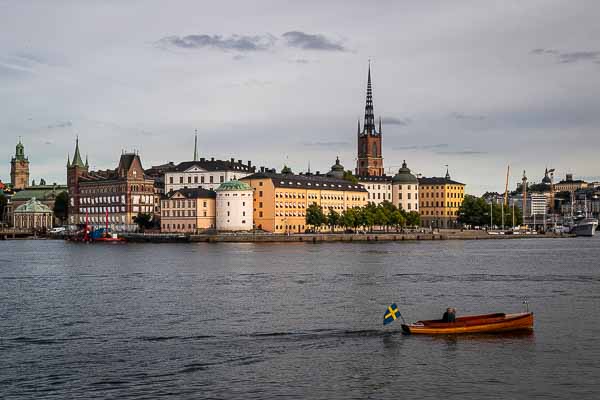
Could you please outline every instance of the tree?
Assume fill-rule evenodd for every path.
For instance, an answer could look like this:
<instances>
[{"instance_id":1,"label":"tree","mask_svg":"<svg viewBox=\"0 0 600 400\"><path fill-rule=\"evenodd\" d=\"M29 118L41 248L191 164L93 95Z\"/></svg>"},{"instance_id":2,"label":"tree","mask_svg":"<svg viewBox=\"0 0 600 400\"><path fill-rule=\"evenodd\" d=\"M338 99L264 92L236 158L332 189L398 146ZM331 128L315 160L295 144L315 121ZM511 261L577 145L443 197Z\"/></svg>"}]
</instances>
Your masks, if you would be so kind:
<instances>
[{"instance_id":1,"label":"tree","mask_svg":"<svg viewBox=\"0 0 600 400\"><path fill-rule=\"evenodd\" d=\"M339 225L340 221L340 214L339 214L332 208L329 209L329 213L327 216L327 223L331 228L331 230L333 233L335 226Z\"/></svg>"},{"instance_id":2,"label":"tree","mask_svg":"<svg viewBox=\"0 0 600 400\"><path fill-rule=\"evenodd\" d=\"M404 226L406 224L406 220L403 214L403 213L398 210L395 210L390 214L389 223L397 229Z\"/></svg>"},{"instance_id":3,"label":"tree","mask_svg":"<svg viewBox=\"0 0 600 400\"><path fill-rule=\"evenodd\" d=\"M389 221L389 217L386 212L386 211L387 210L382 207L377 207L377 208L373 216L373 220L374 224L380 227L386 227L387 230L387 228Z\"/></svg>"},{"instance_id":4,"label":"tree","mask_svg":"<svg viewBox=\"0 0 600 400\"><path fill-rule=\"evenodd\" d=\"M133 222L136 223L142 232L146 229L148 229L152 228L154 224L153 222L153 218L152 214L148 213L139 213L137 216L133 217Z\"/></svg>"},{"instance_id":5,"label":"tree","mask_svg":"<svg viewBox=\"0 0 600 400\"><path fill-rule=\"evenodd\" d=\"M350 182L354 184L358 184L358 179L354 176L350 170L346 170L348 171L344 171L343 179Z\"/></svg>"},{"instance_id":6,"label":"tree","mask_svg":"<svg viewBox=\"0 0 600 400\"><path fill-rule=\"evenodd\" d=\"M316 228L320 227L326 222L326 218L321 207L315 203L313 203L306 209L306 224L311 225Z\"/></svg>"},{"instance_id":7,"label":"tree","mask_svg":"<svg viewBox=\"0 0 600 400\"><path fill-rule=\"evenodd\" d=\"M55 199L55 201L53 209L55 217L59 219L62 226L68 218L68 203L69 201L68 192L64 191L59 193Z\"/></svg>"},{"instance_id":8,"label":"tree","mask_svg":"<svg viewBox=\"0 0 600 400\"><path fill-rule=\"evenodd\" d=\"M410 211L406 216L406 225L414 227L420 226L420 215L419 213L415 211Z\"/></svg>"},{"instance_id":9,"label":"tree","mask_svg":"<svg viewBox=\"0 0 600 400\"><path fill-rule=\"evenodd\" d=\"M489 223L489 216L490 208L483 198L479 198L471 195L466 195L464 198L459 210L458 222L463 224L475 226L481 226ZM498 213L500 213L500 209L498 205ZM495 214L496 210L491 211Z\"/></svg>"}]
</instances>

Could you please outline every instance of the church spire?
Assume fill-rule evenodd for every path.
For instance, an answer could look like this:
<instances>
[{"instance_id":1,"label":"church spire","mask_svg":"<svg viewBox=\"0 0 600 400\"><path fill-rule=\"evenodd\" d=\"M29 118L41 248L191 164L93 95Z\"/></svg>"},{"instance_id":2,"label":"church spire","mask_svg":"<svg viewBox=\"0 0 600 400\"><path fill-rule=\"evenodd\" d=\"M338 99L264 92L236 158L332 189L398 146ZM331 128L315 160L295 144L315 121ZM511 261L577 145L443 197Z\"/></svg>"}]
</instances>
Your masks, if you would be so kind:
<instances>
[{"instance_id":1,"label":"church spire","mask_svg":"<svg viewBox=\"0 0 600 400\"><path fill-rule=\"evenodd\" d=\"M376 134L375 127L374 111L373 106L371 75L370 65L370 61L369 59L368 76L367 89L365 110L364 125L364 129L363 133L368 134Z\"/></svg>"},{"instance_id":2,"label":"church spire","mask_svg":"<svg viewBox=\"0 0 600 400\"><path fill-rule=\"evenodd\" d=\"M197 128L195 131L194 148L193 162L194 161L198 161L197 143Z\"/></svg>"},{"instance_id":3,"label":"church spire","mask_svg":"<svg viewBox=\"0 0 600 400\"><path fill-rule=\"evenodd\" d=\"M78 142L78 135L76 138L76 146L74 155L72 163L72 166L85 167L85 166L81 158Z\"/></svg>"},{"instance_id":4,"label":"church spire","mask_svg":"<svg viewBox=\"0 0 600 400\"><path fill-rule=\"evenodd\" d=\"M67 168L70 168L71 166L70 158L70 154L68 152L67 161Z\"/></svg>"}]
</instances>

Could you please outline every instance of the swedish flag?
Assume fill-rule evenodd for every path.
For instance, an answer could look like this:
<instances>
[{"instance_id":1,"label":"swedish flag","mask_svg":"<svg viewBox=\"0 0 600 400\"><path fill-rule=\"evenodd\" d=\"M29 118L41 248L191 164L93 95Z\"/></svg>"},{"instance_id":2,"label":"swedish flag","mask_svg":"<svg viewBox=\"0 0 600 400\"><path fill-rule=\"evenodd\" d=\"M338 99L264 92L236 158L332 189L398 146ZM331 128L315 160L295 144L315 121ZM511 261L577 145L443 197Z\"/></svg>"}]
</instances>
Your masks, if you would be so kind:
<instances>
[{"instance_id":1,"label":"swedish flag","mask_svg":"<svg viewBox=\"0 0 600 400\"><path fill-rule=\"evenodd\" d=\"M401 317L400 311L395 303L394 303L389 306L384 314L383 326L384 325L386 325L394 321L399 317Z\"/></svg>"}]
</instances>

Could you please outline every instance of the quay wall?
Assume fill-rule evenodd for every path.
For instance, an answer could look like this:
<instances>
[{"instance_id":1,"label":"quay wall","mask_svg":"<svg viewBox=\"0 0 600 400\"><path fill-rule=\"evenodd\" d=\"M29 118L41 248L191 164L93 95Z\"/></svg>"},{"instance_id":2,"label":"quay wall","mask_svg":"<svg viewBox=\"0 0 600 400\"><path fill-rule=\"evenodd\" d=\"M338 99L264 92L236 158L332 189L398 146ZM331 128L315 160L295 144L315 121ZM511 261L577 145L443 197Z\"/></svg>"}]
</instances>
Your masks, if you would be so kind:
<instances>
[{"instance_id":1,"label":"quay wall","mask_svg":"<svg viewBox=\"0 0 600 400\"><path fill-rule=\"evenodd\" d=\"M331 242L362 242L395 241L442 240L488 240L511 239L544 238L573 237L570 235L563 234L513 235L491 235L484 231L441 231L433 233L389 233L381 232L361 234L331 233L299 234L286 235L282 234L267 234L235 233L186 235L182 234L149 234L137 233L121 234L121 236L132 242L173 243L202 242L236 242L247 243L251 242L264 243L273 243L306 242L310 243Z\"/></svg>"}]
</instances>

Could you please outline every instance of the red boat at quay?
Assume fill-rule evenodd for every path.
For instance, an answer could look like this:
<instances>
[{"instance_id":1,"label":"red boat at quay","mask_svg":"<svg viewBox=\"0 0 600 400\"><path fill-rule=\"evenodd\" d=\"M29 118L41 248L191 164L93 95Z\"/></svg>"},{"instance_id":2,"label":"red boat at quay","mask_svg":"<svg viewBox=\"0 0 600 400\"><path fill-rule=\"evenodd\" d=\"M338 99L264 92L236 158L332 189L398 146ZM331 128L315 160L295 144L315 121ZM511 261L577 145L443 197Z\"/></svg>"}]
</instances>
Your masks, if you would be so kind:
<instances>
[{"instance_id":1,"label":"red boat at quay","mask_svg":"<svg viewBox=\"0 0 600 400\"><path fill-rule=\"evenodd\" d=\"M454 322L445 322L441 320L430 320L420 321L410 324L402 324L402 329L405 334L418 334L439 335L452 334L475 333L500 333L524 330L533 330L534 318L532 312L510 314L497 313L459 317L456 318Z\"/></svg>"}]
</instances>

